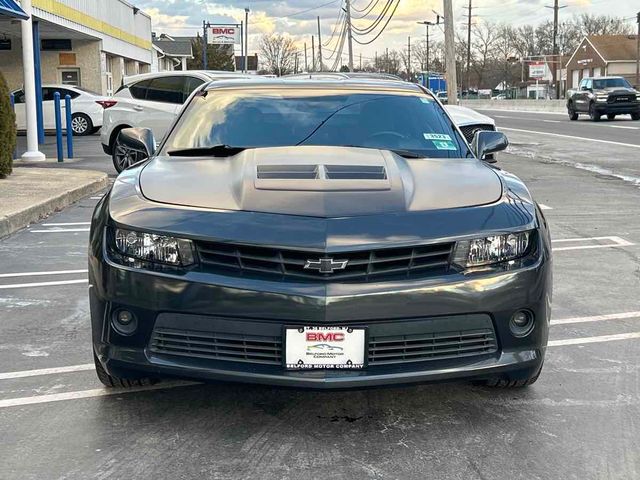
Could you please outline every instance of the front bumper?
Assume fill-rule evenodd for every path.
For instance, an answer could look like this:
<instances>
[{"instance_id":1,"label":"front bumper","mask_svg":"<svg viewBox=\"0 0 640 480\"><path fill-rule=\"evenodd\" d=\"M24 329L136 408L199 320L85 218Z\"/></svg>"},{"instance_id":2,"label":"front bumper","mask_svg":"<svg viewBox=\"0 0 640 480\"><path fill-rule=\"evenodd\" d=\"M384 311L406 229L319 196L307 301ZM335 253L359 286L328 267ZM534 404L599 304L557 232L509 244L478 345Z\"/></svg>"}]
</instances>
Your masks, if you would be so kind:
<instances>
[{"instance_id":1,"label":"front bumper","mask_svg":"<svg viewBox=\"0 0 640 480\"><path fill-rule=\"evenodd\" d=\"M551 264L544 252L526 268L489 275L450 274L422 280L388 282L365 288L360 284L320 285L241 280L209 274L191 273L180 277L128 269L94 257L90 261L90 294L94 351L106 370L113 375L126 378L145 376L248 382L285 386L328 389L361 387L445 380L499 377L514 380L532 377L542 365L547 342L550 311ZM284 326L336 325L367 327L369 334L369 365L363 370L288 371L272 357L268 363L225 358L198 350L177 355L154 347L154 339L160 330L179 332L203 335L244 335L247 339L271 338L275 347L283 351L281 331ZM487 348L464 355L434 356L391 363L371 362L372 341L376 338L414 334L463 334L470 331L488 333ZM535 329L523 339L510 334L509 318L518 309L527 309L536 316ZM110 323L114 312L122 308L135 312L139 326L133 335L119 335Z\"/></svg>"},{"instance_id":2,"label":"front bumper","mask_svg":"<svg viewBox=\"0 0 640 480\"><path fill-rule=\"evenodd\" d=\"M640 113L640 102L630 102L610 103L606 103L595 103L596 109L599 113L606 114L625 114Z\"/></svg>"}]
</instances>

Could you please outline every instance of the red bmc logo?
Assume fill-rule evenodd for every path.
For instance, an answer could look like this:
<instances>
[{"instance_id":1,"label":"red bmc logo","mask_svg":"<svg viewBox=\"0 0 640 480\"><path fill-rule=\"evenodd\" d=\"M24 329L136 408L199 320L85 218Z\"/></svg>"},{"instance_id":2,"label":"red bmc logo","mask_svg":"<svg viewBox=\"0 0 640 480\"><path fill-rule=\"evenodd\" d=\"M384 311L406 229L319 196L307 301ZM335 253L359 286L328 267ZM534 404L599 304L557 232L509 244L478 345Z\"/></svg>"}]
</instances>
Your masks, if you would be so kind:
<instances>
[{"instance_id":1,"label":"red bmc logo","mask_svg":"<svg viewBox=\"0 0 640 480\"><path fill-rule=\"evenodd\" d=\"M326 333L306 332L306 340L311 342L326 341L344 341L345 334L341 333Z\"/></svg>"},{"instance_id":2,"label":"red bmc logo","mask_svg":"<svg viewBox=\"0 0 640 480\"><path fill-rule=\"evenodd\" d=\"M235 35L235 28L212 28L213 34L220 35Z\"/></svg>"}]
</instances>

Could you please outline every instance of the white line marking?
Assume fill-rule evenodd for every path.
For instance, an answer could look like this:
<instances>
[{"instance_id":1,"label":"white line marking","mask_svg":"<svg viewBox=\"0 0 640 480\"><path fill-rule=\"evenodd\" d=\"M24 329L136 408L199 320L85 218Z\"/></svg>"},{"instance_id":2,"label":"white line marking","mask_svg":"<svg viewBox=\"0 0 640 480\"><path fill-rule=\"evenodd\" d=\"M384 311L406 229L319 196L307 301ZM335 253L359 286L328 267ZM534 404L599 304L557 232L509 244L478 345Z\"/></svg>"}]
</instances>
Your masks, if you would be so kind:
<instances>
[{"instance_id":1,"label":"white line marking","mask_svg":"<svg viewBox=\"0 0 640 480\"><path fill-rule=\"evenodd\" d=\"M94 196L89 198L92 200L99 200L103 198L102 196Z\"/></svg>"},{"instance_id":2,"label":"white line marking","mask_svg":"<svg viewBox=\"0 0 640 480\"><path fill-rule=\"evenodd\" d=\"M630 333L619 334L599 336L578 338L572 339L555 340L547 342L549 347L571 345L576 345L624 340L631 339L640 338L640 332L634 332Z\"/></svg>"},{"instance_id":3,"label":"white line marking","mask_svg":"<svg viewBox=\"0 0 640 480\"><path fill-rule=\"evenodd\" d=\"M589 237L569 239L560 239L552 240L552 243L565 243L569 242L574 243L592 241L607 241L614 242L610 244L586 245L582 245L566 247L554 247L553 251L583 250L591 249L612 248L630 246L636 245L635 244L619 237L615 236L608 236L604 237Z\"/></svg>"},{"instance_id":4,"label":"white line marking","mask_svg":"<svg viewBox=\"0 0 640 480\"><path fill-rule=\"evenodd\" d=\"M640 311L636 311L634 312L630 312L614 314L609 314L592 316L578 317L568 318L555 320L551 320L551 325L560 325L582 323L596 322L600 321L617 320L627 319L632 318L640 318Z\"/></svg>"},{"instance_id":5,"label":"white line marking","mask_svg":"<svg viewBox=\"0 0 640 480\"><path fill-rule=\"evenodd\" d=\"M555 120L541 120L542 122L549 123L562 123L561 121Z\"/></svg>"},{"instance_id":6,"label":"white line marking","mask_svg":"<svg viewBox=\"0 0 640 480\"><path fill-rule=\"evenodd\" d=\"M0 290L5 289L13 289L22 288L50 286L67 285L74 284L87 283L89 279L81 279L79 280L71 280L52 282L39 282L18 284L0 285Z\"/></svg>"},{"instance_id":7,"label":"white line marking","mask_svg":"<svg viewBox=\"0 0 640 480\"><path fill-rule=\"evenodd\" d=\"M172 382L170 383L160 383L155 385L140 387L135 387L128 389L110 389L102 388L54 394L0 400L0 408L46 403L60 401L97 397L119 395L148 391L168 389L200 384L196 382Z\"/></svg>"},{"instance_id":8,"label":"white line marking","mask_svg":"<svg viewBox=\"0 0 640 480\"><path fill-rule=\"evenodd\" d=\"M544 204L539 204L539 205L542 211L543 210L553 210L553 208Z\"/></svg>"},{"instance_id":9,"label":"white line marking","mask_svg":"<svg viewBox=\"0 0 640 480\"><path fill-rule=\"evenodd\" d=\"M0 278L20 277L35 276L58 275L86 273L88 272L87 268L82 270L72 270L50 271L31 272L13 273L8 273L0 274Z\"/></svg>"},{"instance_id":10,"label":"white line marking","mask_svg":"<svg viewBox=\"0 0 640 480\"><path fill-rule=\"evenodd\" d=\"M42 226L52 227L69 226L89 225L92 223L90 222L71 222L67 223L43 223Z\"/></svg>"},{"instance_id":11,"label":"white line marking","mask_svg":"<svg viewBox=\"0 0 640 480\"><path fill-rule=\"evenodd\" d=\"M568 113L560 112L543 111L529 110L505 109L495 108L473 108L473 104L464 105L475 110L480 111L487 111L509 113L509 112L516 113L522 113L529 114L537 116L541 114L546 115L559 115L566 116ZM533 117L534 118L527 118L527 120L534 120L537 118Z\"/></svg>"},{"instance_id":12,"label":"white line marking","mask_svg":"<svg viewBox=\"0 0 640 480\"><path fill-rule=\"evenodd\" d=\"M628 147L635 148L640 148L640 144L631 144L612 141L598 139L585 137L580 137L569 135L559 134L553 133L511 128L502 127L498 127L499 130L511 131L518 132L535 134L544 135L562 138L568 138L574 140L580 140L608 144Z\"/></svg>"},{"instance_id":13,"label":"white line marking","mask_svg":"<svg viewBox=\"0 0 640 480\"><path fill-rule=\"evenodd\" d=\"M41 369L23 371L19 371L0 373L0 380L23 378L35 376L56 374L95 370L95 364L82 364L80 365L76 365L61 367Z\"/></svg>"},{"instance_id":14,"label":"white line marking","mask_svg":"<svg viewBox=\"0 0 640 480\"><path fill-rule=\"evenodd\" d=\"M57 233L78 232L88 232L91 230L88 228L75 228L67 229L55 228L51 228L53 229L41 230L29 230L33 233Z\"/></svg>"},{"instance_id":15,"label":"white line marking","mask_svg":"<svg viewBox=\"0 0 640 480\"><path fill-rule=\"evenodd\" d=\"M639 130L640 128L638 127L621 126L617 125L606 125L607 127L612 128L624 129Z\"/></svg>"}]
</instances>

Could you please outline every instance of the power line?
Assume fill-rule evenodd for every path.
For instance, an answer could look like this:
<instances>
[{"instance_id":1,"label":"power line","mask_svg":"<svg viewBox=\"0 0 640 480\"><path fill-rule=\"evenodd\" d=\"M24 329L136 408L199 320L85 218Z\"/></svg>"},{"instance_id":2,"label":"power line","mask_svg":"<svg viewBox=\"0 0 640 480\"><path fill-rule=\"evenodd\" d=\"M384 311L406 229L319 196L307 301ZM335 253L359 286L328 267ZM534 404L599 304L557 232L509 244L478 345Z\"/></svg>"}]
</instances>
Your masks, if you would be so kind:
<instances>
[{"instance_id":1,"label":"power line","mask_svg":"<svg viewBox=\"0 0 640 480\"><path fill-rule=\"evenodd\" d=\"M343 0L332 0L328 2L308 9L277 17L269 17L264 20L249 23L252 25L264 23L276 20L284 19L299 15L313 11L336 3Z\"/></svg>"},{"instance_id":2,"label":"power line","mask_svg":"<svg viewBox=\"0 0 640 480\"><path fill-rule=\"evenodd\" d=\"M394 15L399 5L400 1L401 0L397 0L395 5L382 29L378 32L378 34L371 39L367 41L361 41L354 37L353 40L357 42L358 44L363 45L368 45L372 43L378 39L384 31L390 22Z\"/></svg>"}]
</instances>

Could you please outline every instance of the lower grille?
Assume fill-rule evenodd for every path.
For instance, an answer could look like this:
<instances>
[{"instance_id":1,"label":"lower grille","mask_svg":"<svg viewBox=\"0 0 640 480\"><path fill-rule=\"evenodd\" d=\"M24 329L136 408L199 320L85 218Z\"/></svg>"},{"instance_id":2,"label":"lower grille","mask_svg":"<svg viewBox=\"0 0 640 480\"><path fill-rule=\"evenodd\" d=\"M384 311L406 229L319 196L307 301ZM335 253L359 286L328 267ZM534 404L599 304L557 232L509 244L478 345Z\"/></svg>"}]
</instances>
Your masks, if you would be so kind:
<instances>
[{"instance_id":1,"label":"lower grille","mask_svg":"<svg viewBox=\"0 0 640 480\"><path fill-rule=\"evenodd\" d=\"M153 333L150 345L150 351L154 353L174 355L185 357L273 365L282 365L282 346L281 337L209 332L176 330L163 328L156 328Z\"/></svg>"},{"instance_id":2,"label":"lower grille","mask_svg":"<svg viewBox=\"0 0 640 480\"><path fill-rule=\"evenodd\" d=\"M494 332L491 328L474 331L464 331L381 337L371 337L369 343L368 357L370 365L383 365L407 363L431 360L451 359L493 353L497 352L497 344Z\"/></svg>"},{"instance_id":3,"label":"lower grille","mask_svg":"<svg viewBox=\"0 0 640 480\"><path fill-rule=\"evenodd\" d=\"M475 124L471 125L461 126L460 129L468 143L471 144L472 141L476 132L481 131L495 131L495 127L490 124Z\"/></svg>"}]
</instances>

